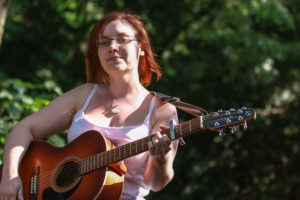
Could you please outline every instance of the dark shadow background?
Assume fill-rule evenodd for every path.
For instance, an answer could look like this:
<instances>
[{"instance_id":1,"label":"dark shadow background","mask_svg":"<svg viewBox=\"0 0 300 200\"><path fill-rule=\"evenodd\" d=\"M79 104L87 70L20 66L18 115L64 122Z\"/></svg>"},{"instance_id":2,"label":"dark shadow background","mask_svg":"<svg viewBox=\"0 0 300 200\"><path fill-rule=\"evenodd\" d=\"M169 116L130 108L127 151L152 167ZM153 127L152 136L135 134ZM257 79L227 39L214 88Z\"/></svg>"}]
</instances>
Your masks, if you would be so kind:
<instances>
[{"instance_id":1,"label":"dark shadow background","mask_svg":"<svg viewBox=\"0 0 300 200\"><path fill-rule=\"evenodd\" d=\"M153 46L163 71L163 77L158 83L154 80L149 89L179 97L184 101L203 107L210 112L222 109L249 107L256 108L257 120L250 123L247 131L240 130L232 136L229 130L226 137L221 137L216 133L209 131L203 131L186 138L186 145L179 148L174 165L175 179L161 192L149 194L148 199L177 199L230 200L234 199L245 200L276 200L299 199L299 186L300 182L299 169L300 136L299 132L300 56L300 2L296 0L253 0L249 1L235 0L158 1L100 0L34 0L30 1L12 0L8 13L3 41L0 51L0 149L1 160L6 136L15 123L27 115L38 110L56 96L80 84L85 82L85 72L84 59L89 32L93 24L105 14L114 10L127 10L141 15L149 31ZM47 139L57 146L65 145L65 132ZM182 122L193 117L179 111L179 117Z\"/></svg>"}]
</instances>

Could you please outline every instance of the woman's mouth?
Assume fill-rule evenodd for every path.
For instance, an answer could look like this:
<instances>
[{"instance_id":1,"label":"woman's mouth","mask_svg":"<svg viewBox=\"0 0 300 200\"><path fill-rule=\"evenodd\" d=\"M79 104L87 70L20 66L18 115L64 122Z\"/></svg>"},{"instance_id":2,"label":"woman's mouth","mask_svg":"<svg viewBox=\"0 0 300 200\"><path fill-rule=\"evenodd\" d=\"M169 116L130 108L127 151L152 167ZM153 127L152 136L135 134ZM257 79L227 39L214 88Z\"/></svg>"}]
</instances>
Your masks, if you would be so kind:
<instances>
[{"instance_id":1,"label":"woman's mouth","mask_svg":"<svg viewBox=\"0 0 300 200\"><path fill-rule=\"evenodd\" d=\"M109 61L116 61L121 59L121 57L119 56L114 56L110 57L106 60Z\"/></svg>"}]
</instances>

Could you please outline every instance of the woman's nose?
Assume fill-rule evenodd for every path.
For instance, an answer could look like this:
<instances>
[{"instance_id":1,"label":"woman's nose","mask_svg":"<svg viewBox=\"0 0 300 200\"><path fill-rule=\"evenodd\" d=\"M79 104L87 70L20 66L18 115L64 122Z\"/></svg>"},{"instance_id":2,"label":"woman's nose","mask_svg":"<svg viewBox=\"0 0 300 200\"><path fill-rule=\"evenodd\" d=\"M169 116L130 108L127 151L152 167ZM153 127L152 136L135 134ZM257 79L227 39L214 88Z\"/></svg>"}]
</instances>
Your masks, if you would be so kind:
<instances>
[{"instance_id":1,"label":"woman's nose","mask_svg":"<svg viewBox=\"0 0 300 200\"><path fill-rule=\"evenodd\" d=\"M110 51L118 51L119 50L119 46L116 40L114 40L114 39L110 41L109 48Z\"/></svg>"}]
</instances>

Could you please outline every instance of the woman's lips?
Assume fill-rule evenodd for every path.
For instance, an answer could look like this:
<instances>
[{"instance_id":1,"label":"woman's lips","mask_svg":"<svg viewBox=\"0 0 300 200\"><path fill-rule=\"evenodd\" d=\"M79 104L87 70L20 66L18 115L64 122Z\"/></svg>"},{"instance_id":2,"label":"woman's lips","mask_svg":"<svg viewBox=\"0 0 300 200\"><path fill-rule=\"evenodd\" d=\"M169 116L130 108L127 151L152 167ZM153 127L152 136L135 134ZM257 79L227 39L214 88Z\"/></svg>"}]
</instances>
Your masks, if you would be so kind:
<instances>
[{"instance_id":1,"label":"woman's lips","mask_svg":"<svg viewBox=\"0 0 300 200\"><path fill-rule=\"evenodd\" d=\"M122 58L118 56L114 56L109 58L108 57L107 61L116 61L121 59Z\"/></svg>"}]
</instances>

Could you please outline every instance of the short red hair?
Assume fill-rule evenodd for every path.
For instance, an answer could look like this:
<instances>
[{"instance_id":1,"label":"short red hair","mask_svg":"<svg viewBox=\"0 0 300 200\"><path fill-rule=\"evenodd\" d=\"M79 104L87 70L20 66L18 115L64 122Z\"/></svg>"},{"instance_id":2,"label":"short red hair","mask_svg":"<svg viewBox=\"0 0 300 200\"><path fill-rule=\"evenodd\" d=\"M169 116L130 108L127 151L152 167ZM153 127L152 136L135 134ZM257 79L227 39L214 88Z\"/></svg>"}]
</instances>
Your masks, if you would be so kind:
<instances>
[{"instance_id":1,"label":"short red hair","mask_svg":"<svg viewBox=\"0 0 300 200\"><path fill-rule=\"evenodd\" d=\"M130 23L136 32L135 36L141 44L141 48L145 53L145 55L140 57L138 67L139 77L140 83L147 87L151 82L152 78L152 73L156 73L157 80L159 80L161 76L160 68L155 58L150 42L148 33L144 25L139 16L129 13L116 11L111 13L110 13L104 17L94 25L89 37L87 54L85 60L87 78L87 82L97 83L99 84L104 83L108 83L109 79L108 74L104 70L99 60L97 50L96 44L96 40L98 40L99 34L102 34L106 25L111 22L118 19Z\"/></svg>"}]
</instances>

